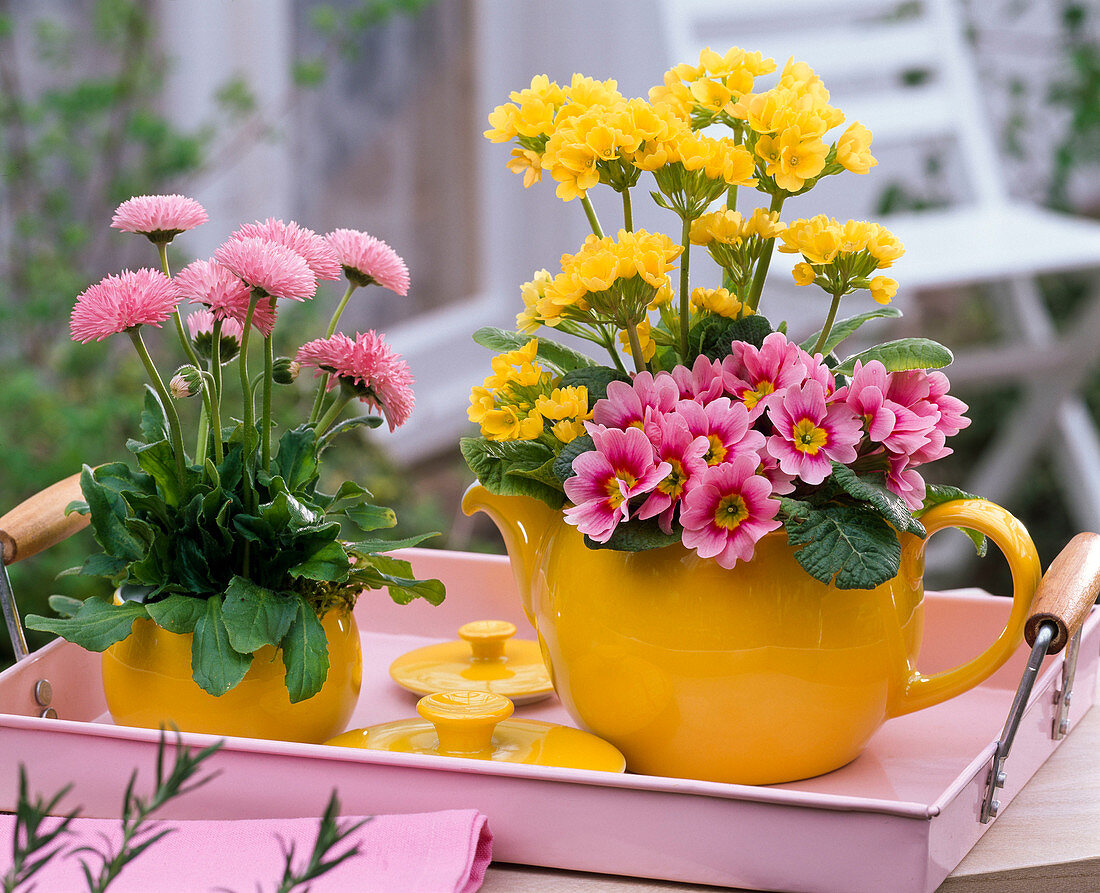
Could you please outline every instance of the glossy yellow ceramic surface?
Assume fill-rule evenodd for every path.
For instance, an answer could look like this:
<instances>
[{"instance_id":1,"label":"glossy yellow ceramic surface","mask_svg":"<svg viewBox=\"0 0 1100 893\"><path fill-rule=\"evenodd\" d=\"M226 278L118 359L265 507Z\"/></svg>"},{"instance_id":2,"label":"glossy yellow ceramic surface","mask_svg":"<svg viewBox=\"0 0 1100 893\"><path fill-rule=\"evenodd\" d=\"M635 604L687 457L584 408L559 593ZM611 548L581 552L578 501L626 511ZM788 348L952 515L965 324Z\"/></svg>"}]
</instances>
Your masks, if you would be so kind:
<instances>
[{"instance_id":1,"label":"glossy yellow ceramic surface","mask_svg":"<svg viewBox=\"0 0 1100 893\"><path fill-rule=\"evenodd\" d=\"M517 630L513 623L496 620L482 620L464 624L458 631L460 641L447 642L426 646L404 654L390 665L390 676L401 686L417 694L425 695L448 691L467 690L490 692L505 696L517 704L528 704L553 695L553 687L538 645L535 641L514 639Z\"/></svg>"},{"instance_id":2,"label":"glossy yellow ceramic surface","mask_svg":"<svg viewBox=\"0 0 1100 893\"><path fill-rule=\"evenodd\" d=\"M825 773L854 759L883 720L937 703L971 688L994 672L1016 648L1042 570L1025 528L1004 509L982 500L962 500L937 506L921 517L929 533L950 526L964 526L986 533L1006 555L1014 578L1014 601L1006 628L987 650L959 668L927 677L914 666L922 638L924 540L903 534L901 570L893 580L873 590L839 590L810 578L799 566L782 530L759 541L753 560L726 570L679 545L637 553L587 549L580 534L540 501L525 497L493 495L477 484L464 497L465 512L486 511L502 530L525 608L536 629L559 696L576 721L623 751L632 772L748 784L778 783Z\"/></svg>"},{"instance_id":3,"label":"glossy yellow ceramic surface","mask_svg":"<svg viewBox=\"0 0 1100 893\"><path fill-rule=\"evenodd\" d=\"M191 635L172 634L148 620L138 620L131 635L104 652L102 663L103 684L109 711L117 724L153 728L172 723L182 731L312 743L320 743L345 729L358 700L362 678L362 658L359 631L350 612L332 610L321 620L328 639L330 666L326 682L317 696L291 705L286 689L281 653L269 645L256 653L251 667L240 684L219 698L206 693L191 678Z\"/></svg>"},{"instance_id":4,"label":"glossy yellow ceramic surface","mask_svg":"<svg viewBox=\"0 0 1100 893\"><path fill-rule=\"evenodd\" d=\"M609 743L578 729L533 720L511 719L513 704L509 699L500 695L479 691L455 691L429 695L418 702L417 711L422 718L397 721L347 732L326 743L337 746L436 755L557 767L623 772L626 764L623 754Z\"/></svg>"}]
</instances>

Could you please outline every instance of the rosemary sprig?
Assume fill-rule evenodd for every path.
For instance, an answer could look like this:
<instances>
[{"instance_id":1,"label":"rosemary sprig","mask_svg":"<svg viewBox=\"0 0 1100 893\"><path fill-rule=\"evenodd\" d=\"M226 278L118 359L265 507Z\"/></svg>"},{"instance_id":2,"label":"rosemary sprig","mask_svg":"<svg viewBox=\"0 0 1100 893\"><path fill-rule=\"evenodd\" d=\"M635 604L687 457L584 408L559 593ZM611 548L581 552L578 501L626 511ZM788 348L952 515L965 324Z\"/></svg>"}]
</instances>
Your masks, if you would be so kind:
<instances>
[{"instance_id":1,"label":"rosemary sprig","mask_svg":"<svg viewBox=\"0 0 1100 893\"><path fill-rule=\"evenodd\" d=\"M326 860L330 852L369 821L370 817L342 826L337 822L340 806L336 791L334 790L319 824L317 837L308 861L305 866L295 870L293 863L295 854L294 846L280 839L284 857L284 874L275 893L292 893L297 890L308 890L307 884L334 868L346 860L360 854L359 844L355 844L345 851Z\"/></svg>"},{"instance_id":2,"label":"rosemary sprig","mask_svg":"<svg viewBox=\"0 0 1100 893\"><path fill-rule=\"evenodd\" d=\"M73 833L70 824L79 813L79 808L66 815L58 817L51 814L73 785L67 785L46 802L40 795L32 800L28 792L25 767L20 763L18 798L15 813L16 822L12 842L11 866L2 879L4 893L11 893L27 884L33 876L59 853L65 846L64 839ZM44 824L48 818L53 826Z\"/></svg>"}]
</instances>

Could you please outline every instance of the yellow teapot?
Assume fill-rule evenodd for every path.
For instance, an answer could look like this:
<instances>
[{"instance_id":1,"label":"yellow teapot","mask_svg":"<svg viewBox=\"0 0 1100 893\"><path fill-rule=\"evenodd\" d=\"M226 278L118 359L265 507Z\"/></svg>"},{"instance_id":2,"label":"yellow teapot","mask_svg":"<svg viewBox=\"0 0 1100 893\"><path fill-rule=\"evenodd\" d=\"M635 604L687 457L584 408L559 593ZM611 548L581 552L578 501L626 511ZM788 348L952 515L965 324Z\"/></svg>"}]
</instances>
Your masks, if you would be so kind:
<instances>
[{"instance_id":1,"label":"yellow teapot","mask_svg":"<svg viewBox=\"0 0 1100 893\"><path fill-rule=\"evenodd\" d=\"M572 717L583 727L620 748L631 772L744 784L782 783L825 773L854 760L884 720L939 703L978 684L1000 667L1017 648L1041 572L1037 551L1023 525L1003 508L983 500L965 499L936 505L920 517L929 535L949 525L974 529L988 535L1008 558L1014 584L1013 605L1005 629L982 654L954 669L926 677L915 668L923 631L923 573L925 540L901 533L902 557L899 575L873 590L841 590L813 579L799 565L782 529L759 540L753 559L727 570L678 544L641 553L588 549L581 534L546 504L526 496L496 496L477 483L463 497L464 512L486 511L502 532L527 615L535 627L556 690Z\"/></svg>"}]
</instances>

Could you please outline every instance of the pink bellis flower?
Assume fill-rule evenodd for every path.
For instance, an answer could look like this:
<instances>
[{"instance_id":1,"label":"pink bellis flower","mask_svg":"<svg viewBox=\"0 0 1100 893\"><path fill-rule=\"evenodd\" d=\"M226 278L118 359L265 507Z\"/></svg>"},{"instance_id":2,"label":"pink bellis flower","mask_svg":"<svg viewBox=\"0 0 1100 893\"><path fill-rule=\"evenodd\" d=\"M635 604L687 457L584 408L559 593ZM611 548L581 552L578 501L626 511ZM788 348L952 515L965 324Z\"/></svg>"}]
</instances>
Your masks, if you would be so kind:
<instances>
[{"instance_id":1,"label":"pink bellis flower","mask_svg":"<svg viewBox=\"0 0 1100 893\"><path fill-rule=\"evenodd\" d=\"M246 237L227 241L216 250L214 259L253 289L273 298L283 298L301 301L315 296L317 285L315 276L304 259L296 252L266 239L257 237Z\"/></svg>"},{"instance_id":2,"label":"pink bellis flower","mask_svg":"<svg viewBox=\"0 0 1100 893\"><path fill-rule=\"evenodd\" d=\"M136 271L123 270L120 274L108 276L79 295L71 314L70 324L72 339L84 343L94 340L102 340L111 335L134 329L142 325L159 326L173 315L181 299L178 286L161 272L148 269L140 269Z\"/></svg>"},{"instance_id":3,"label":"pink bellis flower","mask_svg":"<svg viewBox=\"0 0 1100 893\"><path fill-rule=\"evenodd\" d=\"M210 310L203 309L193 312L187 317L186 322L190 334L192 345L199 356L209 361L213 355L213 331L217 320ZM230 318L222 321L220 332L220 339L218 357L220 363L224 364L235 358L239 353L243 330L241 324L234 319Z\"/></svg>"},{"instance_id":4,"label":"pink bellis flower","mask_svg":"<svg viewBox=\"0 0 1100 893\"><path fill-rule=\"evenodd\" d=\"M172 241L175 236L207 222L208 216L204 208L194 199L181 195L149 195L132 197L118 206L112 218L111 227L126 232L142 234L155 244L162 245Z\"/></svg>"},{"instance_id":5,"label":"pink bellis flower","mask_svg":"<svg viewBox=\"0 0 1100 893\"><path fill-rule=\"evenodd\" d=\"M262 238L288 249L300 255L317 278L323 280L337 280L340 276L341 268L335 252L325 238L293 221L289 223L273 218L269 218L263 222L257 222L243 225L231 235L230 239Z\"/></svg>"},{"instance_id":6,"label":"pink bellis flower","mask_svg":"<svg viewBox=\"0 0 1100 893\"><path fill-rule=\"evenodd\" d=\"M199 260L193 262L179 272L175 278L184 297L189 299L191 303L202 304L210 310L215 318L223 320L223 334L228 321L235 321L240 329L246 319L250 299L250 287L227 268L211 260ZM270 302L259 302L254 310L252 325L266 337L270 335L276 320L276 311Z\"/></svg>"},{"instance_id":7,"label":"pink bellis flower","mask_svg":"<svg viewBox=\"0 0 1100 893\"><path fill-rule=\"evenodd\" d=\"M700 482L686 494L679 519L684 528L683 543L703 558L713 558L722 568L732 568L738 560L750 561L754 553L756 543L767 533L782 525L775 517L780 507L779 500L771 498L772 486L765 477L756 473L758 462L754 456L741 455L729 463L708 468L704 473Z\"/></svg>"},{"instance_id":8,"label":"pink bellis flower","mask_svg":"<svg viewBox=\"0 0 1100 893\"><path fill-rule=\"evenodd\" d=\"M327 236L328 243L334 251L346 277L355 286L379 285L392 291L401 296L407 296L410 280L408 269L404 261L387 243L364 232L350 229L336 229Z\"/></svg>"},{"instance_id":9,"label":"pink bellis flower","mask_svg":"<svg viewBox=\"0 0 1100 893\"><path fill-rule=\"evenodd\" d=\"M331 390L339 381L364 403L381 410L392 430L408 421L414 404L414 397L412 389L413 377L406 362L389 348L382 336L371 330L352 339L342 333L309 342L300 348L295 359L300 365L317 368L317 375L331 374L327 387ZM326 426L323 421L318 427L323 431Z\"/></svg>"},{"instance_id":10,"label":"pink bellis flower","mask_svg":"<svg viewBox=\"0 0 1100 893\"><path fill-rule=\"evenodd\" d=\"M564 520L595 541L603 543L608 541L620 522L630 519L629 502L631 498L650 492L672 471L671 465L664 461L657 462L652 444L641 429L633 427L623 430L587 423L586 428L595 445L595 449L580 454L573 462L574 475L566 480L564 486L566 497L575 504L564 511Z\"/></svg>"},{"instance_id":11,"label":"pink bellis flower","mask_svg":"<svg viewBox=\"0 0 1100 893\"><path fill-rule=\"evenodd\" d=\"M789 388L783 393L781 401L770 406L769 416L776 433L767 439L767 452L779 461L780 468L784 473L795 475L807 484L821 484L832 471L832 461L848 464L857 458L856 444L861 440L862 424L850 407L840 401L827 406L824 389L819 382L811 380L800 388Z\"/></svg>"}]
</instances>

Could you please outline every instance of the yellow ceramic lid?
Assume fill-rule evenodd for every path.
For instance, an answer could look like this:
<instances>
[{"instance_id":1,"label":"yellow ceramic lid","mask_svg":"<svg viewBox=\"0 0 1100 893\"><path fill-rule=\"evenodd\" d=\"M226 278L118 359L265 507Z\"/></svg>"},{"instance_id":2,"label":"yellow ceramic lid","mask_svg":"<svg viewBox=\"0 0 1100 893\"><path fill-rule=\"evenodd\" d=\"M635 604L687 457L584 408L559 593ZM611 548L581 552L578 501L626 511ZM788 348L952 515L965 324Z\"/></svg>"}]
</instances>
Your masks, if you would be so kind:
<instances>
[{"instance_id":1,"label":"yellow ceramic lid","mask_svg":"<svg viewBox=\"0 0 1100 893\"><path fill-rule=\"evenodd\" d=\"M423 719L407 719L346 732L326 742L334 746L438 755L527 764L618 772L625 771L625 758L615 747L600 738L574 728L526 719L509 719L513 711L512 701L500 695L478 691L455 691L431 694L418 702L417 711Z\"/></svg>"},{"instance_id":2,"label":"yellow ceramic lid","mask_svg":"<svg viewBox=\"0 0 1100 893\"><path fill-rule=\"evenodd\" d=\"M458 630L459 640L427 646L404 654L390 665L390 675L399 685L419 695L458 690L491 692L505 696L517 704L527 704L550 696L554 690L537 642L512 638L517 629L511 622L496 620L482 620L465 624Z\"/></svg>"}]
</instances>

